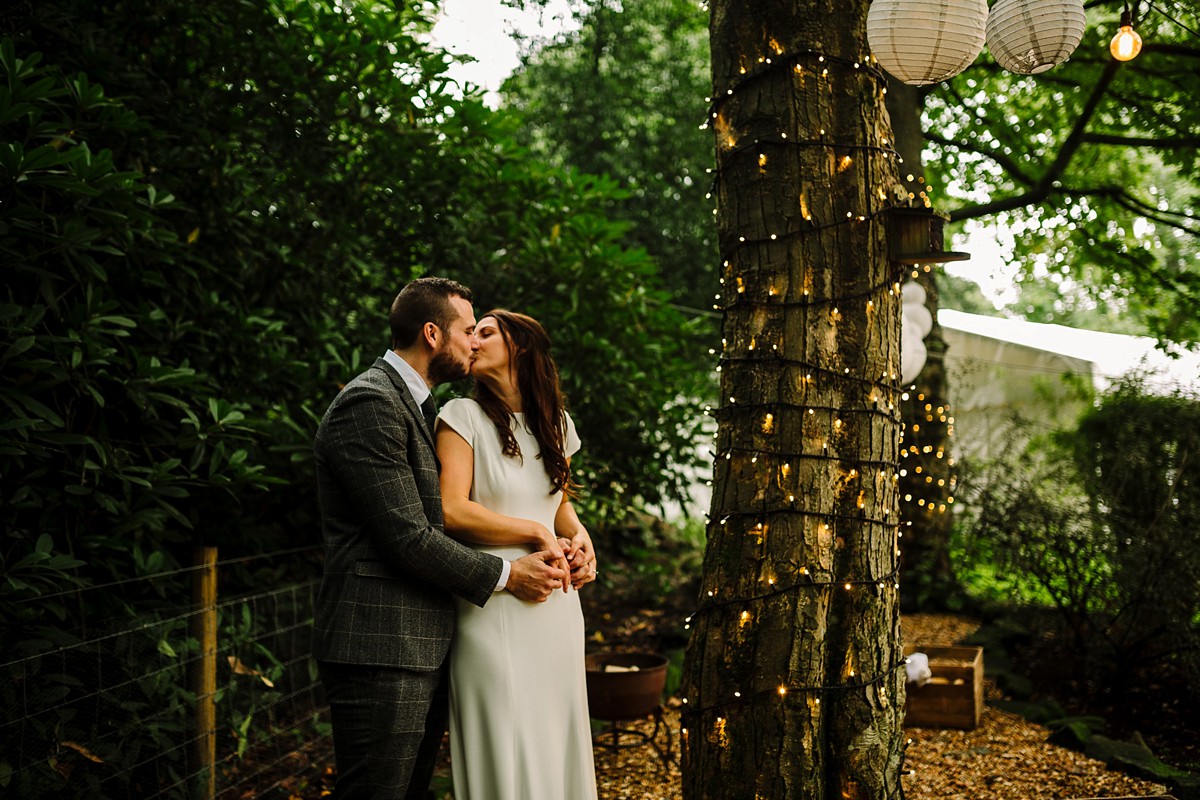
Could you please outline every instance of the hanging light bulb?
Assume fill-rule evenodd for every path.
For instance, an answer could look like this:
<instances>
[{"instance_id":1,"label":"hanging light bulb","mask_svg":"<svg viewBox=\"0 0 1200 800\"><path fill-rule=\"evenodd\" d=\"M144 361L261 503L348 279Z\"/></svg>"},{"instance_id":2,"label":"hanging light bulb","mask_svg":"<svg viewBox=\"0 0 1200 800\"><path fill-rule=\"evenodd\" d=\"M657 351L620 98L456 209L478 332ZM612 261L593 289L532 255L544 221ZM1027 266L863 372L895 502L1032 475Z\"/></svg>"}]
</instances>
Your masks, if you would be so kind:
<instances>
[{"instance_id":1,"label":"hanging light bulb","mask_svg":"<svg viewBox=\"0 0 1200 800\"><path fill-rule=\"evenodd\" d=\"M1138 55L1142 46L1142 40L1139 34L1132 27L1132 15L1127 5L1121 16L1119 30L1110 42L1110 51L1113 57L1120 61L1129 61Z\"/></svg>"}]
</instances>

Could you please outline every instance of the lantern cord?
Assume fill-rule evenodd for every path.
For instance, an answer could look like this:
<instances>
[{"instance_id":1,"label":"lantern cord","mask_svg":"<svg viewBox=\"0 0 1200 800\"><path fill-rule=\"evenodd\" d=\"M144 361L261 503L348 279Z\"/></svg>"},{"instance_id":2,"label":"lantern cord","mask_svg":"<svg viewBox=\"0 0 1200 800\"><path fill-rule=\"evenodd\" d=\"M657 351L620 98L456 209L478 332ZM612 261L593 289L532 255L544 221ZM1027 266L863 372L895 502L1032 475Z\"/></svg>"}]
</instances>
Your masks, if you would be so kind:
<instances>
[{"instance_id":1,"label":"lantern cord","mask_svg":"<svg viewBox=\"0 0 1200 800\"><path fill-rule=\"evenodd\" d=\"M760 238L752 239L743 238L733 246L739 248L748 245L762 244L787 238L796 238L809 235L833 228L852 223L861 223L875 218L893 208L906 206L887 205L864 214L854 214L848 211L846 217L835 221L821 224L812 224L802 229L793 230ZM729 252L721 253L722 260L729 260Z\"/></svg>"},{"instance_id":2,"label":"lantern cord","mask_svg":"<svg viewBox=\"0 0 1200 800\"><path fill-rule=\"evenodd\" d=\"M898 390L899 386L894 383L884 383L880 381L859 377L840 371L814 365L800 359L788 358L774 353L769 356L756 357L746 356L722 356L719 363L770 363L791 365L812 371L821 373L844 382L858 383L869 388L877 388L885 390Z\"/></svg>"},{"instance_id":3,"label":"lantern cord","mask_svg":"<svg viewBox=\"0 0 1200 800\"><path fill-rule=\"evenodd\" d=\"M716 319L720 319L724 316L716 311L704 309L698 309L687 306L681 304L668 302L662 304L679 312L698 317L704 317ZM645 302L656 302L652 299L649 299Z\"/></svg>"},{"instance_id":4,"label":"lantern cord","mask_svg":"<svg viewBox=\"0 0 1200 800\"><path fill-rule=\"evenodd\" d=\"M1195 37L1200 38L1200 33L1185 25L1162 9L1158 7L1152 2L1147 2L1147 6L1158 13L1177 26ZM1126 10L1128 10L1128 5L1126 2Z\"/></svg>"},{"instance_id":5,"label":"lantern cord","mask_svg":"<svg viewBox=\"0 0 1200 800\"><path fill-rule=\"evenodd\" d=\"M847 458L839 456L819 453L793 452L789 453L775 453L771 454L794 459L819 460L845 463L863 466L883 468L896 465L894 461L875 459ZM735 451L745 453L762 454L762 449L735 446L729 448L728 452Z\"/></svg>"}]
</instances>

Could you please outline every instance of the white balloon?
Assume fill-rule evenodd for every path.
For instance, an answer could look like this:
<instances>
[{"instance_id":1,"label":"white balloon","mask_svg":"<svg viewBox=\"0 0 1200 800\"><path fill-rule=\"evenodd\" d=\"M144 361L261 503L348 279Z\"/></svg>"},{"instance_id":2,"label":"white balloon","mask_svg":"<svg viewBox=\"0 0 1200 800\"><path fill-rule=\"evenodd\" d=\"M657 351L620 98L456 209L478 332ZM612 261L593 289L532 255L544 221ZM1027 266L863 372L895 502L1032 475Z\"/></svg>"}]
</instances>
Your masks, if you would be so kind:
<instances>
[{"instance_id":1,"label":"white balloon","mask_svg":"<svg viewBox=\"0 0 1200 800\"><path fill-rule=\"evenodd\" d=\"M902 306L902 316L905 327L912 326L917 330L921 339L925 338L932 330L933 322L932 313L923 305L912 305L906 304Z\"/></svg>"},{"instance_id":2,"label":"white balloon","mask_svg":"<svg viewBox=\"0 0 1200 800\"><path fill-rule=\"evenodd\" d=\"M922 340L909 337L902 339L901 356L901 381L906 384L914 380L919 374L923 368L927 359L927 349Z\"/></svg>"},{"instance_id":3,"label":"white balloon","mask_svg":"<svg viewBox=\"0 0 1200 800\"><path fill-rule=\"evenodd\" d=\"M903 285L901 289L901 293L902 305L913 304L924 306L926 302L927 297L925 289L918 283L910 280Z\"/></svg>"}]
</instances>

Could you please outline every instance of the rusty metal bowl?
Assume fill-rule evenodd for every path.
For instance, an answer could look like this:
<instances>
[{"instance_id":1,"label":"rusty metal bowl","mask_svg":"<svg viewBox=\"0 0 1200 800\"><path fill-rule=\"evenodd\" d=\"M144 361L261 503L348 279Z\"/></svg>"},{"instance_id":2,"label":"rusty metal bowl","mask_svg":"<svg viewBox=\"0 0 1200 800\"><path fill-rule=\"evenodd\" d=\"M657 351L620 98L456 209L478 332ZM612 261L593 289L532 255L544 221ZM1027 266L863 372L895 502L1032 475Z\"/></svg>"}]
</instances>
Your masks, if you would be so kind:
<instances>
[{"instance_id":1,"label":"rusty metal bowl","mask_svg":"<svg viewBox=\"0 0 1200 800\"><path fill-rule=\"evenodd\" d=\"M590 716L596 719L609 721L638 719L654 713L660 706L666 679L668 660L658 654L641 652L592 654L585 656L586 682Z\"/></svg>"}]
</instances>

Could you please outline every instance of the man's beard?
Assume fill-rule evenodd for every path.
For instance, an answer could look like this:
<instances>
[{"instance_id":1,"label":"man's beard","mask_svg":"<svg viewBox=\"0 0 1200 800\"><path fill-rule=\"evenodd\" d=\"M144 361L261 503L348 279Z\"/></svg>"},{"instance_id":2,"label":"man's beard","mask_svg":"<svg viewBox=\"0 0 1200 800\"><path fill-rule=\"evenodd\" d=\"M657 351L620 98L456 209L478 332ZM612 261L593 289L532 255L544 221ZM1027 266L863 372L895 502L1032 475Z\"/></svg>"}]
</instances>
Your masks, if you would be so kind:
<instances>
[{"instance_id":1,"label":"man's beard","mask_svg":"<svg viewBox=\"0 0 1200 800\"><path fill-rule=\"evenodd\" d=\"M429 363L428 374L430 382L435 385L457 380L466 377L469 373L469 362L464 363L457 360L448 348L443 348L434 353Z\"/></svg>"}]
</instances>

